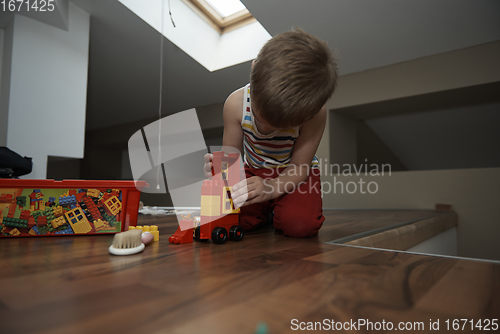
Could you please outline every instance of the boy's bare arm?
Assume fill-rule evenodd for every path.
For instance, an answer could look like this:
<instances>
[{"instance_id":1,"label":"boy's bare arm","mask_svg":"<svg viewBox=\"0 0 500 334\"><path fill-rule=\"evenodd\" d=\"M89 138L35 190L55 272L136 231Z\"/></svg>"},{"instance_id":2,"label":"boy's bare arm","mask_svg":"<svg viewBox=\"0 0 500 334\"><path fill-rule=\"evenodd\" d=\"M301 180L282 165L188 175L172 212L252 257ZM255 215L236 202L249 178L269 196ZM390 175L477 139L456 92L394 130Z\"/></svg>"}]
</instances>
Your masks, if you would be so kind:
<instances>
[{"instance_id":1,"label":"boy's bare arm","mask_svg":"<svg viewBox=\"0 0 500 334\"><path fill-rule=\"evenodd\" d=\"M243 146L243 131L241 126L243 109L243 96L244 90L241 88L232 93L227 99L224 105L223 114L224 125L223 142L223 146L227 146L232 147L238 149L242 154Z\"/></svg>"},{"instance_id":2,"label":"boy's bare arm","mask_svg":"<svg viewBox=\"0 0 500 334\"><path fill-rule=\"evenodd\" d=\"M247 185L243 188L237 188L233 193L233 199L236 206L244 206L269 200L276 198L288 192L293 191L300 183L306 181L309 175L310 166L315 154L324 131L326 120L326 107L323 107L315 117L302 125L299 136L296 140L294 146L291 160L289 165L277 178L270 180L264 180L258 177L254 177L247 179ZM243 204L242 202L246 199L245 195L248 191L248 200Z\"/></svg>"},{"instance_id":3,"label":"boy's bare arm","mask_svg":"<svg viewBox=\"0 0 500 334\"><path fill-rule=\"evenodd\" d=\"M223 146L229 146L238 149L242 155L243 141L243 132L241 126L243 107L243 89L238 89L229 96L224 104L223 115L224 130L223 137ZM212 169L212 154L206 154L205 157L204 171L206 179L212 176L211 168Z\"/></svg>"}]
</instances>

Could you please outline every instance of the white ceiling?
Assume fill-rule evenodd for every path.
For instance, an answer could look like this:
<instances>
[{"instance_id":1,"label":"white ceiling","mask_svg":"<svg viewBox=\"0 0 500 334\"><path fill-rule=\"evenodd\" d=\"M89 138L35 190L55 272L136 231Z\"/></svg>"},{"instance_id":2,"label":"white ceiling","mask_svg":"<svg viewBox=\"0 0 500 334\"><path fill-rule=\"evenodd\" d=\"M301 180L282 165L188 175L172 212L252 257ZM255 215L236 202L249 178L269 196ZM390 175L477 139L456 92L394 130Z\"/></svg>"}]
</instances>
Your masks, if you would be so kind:
<instances>
[{"instance_id":1,"label":"white ceiling","mask_svg":"<svg viewBox=\"0 0 500 334\"><path fill-rule=\"evenodd\" d=\"M485 43L500 40L500 1L493 0L278 0L242 0L249 10L261 23L272 36L297 26L327 41L340 57L340 70L343 75ZM158 116L160 34L116 0L70 0L91 15L90 60L87 129L93 129ZM164 83L162 116L191 108L223 101L233 91L248 82L250 66L249 62L211 73L170 42L165 39L163 77ZM175 17L175 8L171 8L176 24L183 24L182 18Z\"/></svg>"}]
</instances>

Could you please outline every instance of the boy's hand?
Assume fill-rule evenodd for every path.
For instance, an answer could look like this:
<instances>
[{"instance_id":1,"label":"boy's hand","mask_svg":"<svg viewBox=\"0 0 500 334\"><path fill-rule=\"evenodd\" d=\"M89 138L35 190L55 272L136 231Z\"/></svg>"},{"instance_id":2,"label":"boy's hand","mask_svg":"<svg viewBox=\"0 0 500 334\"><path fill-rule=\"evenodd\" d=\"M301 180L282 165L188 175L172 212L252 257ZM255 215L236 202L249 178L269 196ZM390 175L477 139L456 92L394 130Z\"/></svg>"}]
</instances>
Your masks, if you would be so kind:
<instances>
[{"instance_id":1,"label":"boy's hand","mask_svg":"<svg viewBox=\"0 0 500 334\"><path fill-rule=\"evenodd\" d=\"M212 174L213 162L212 164L213 156L213 155L209 153L208 153L204 155L204 162L205 160L204 169L204 174L206 179L210 179L213 175Z\"/></svg>"},{"instance_id":2,"label":"boy's hand","mask_svg":"<svg viewBox=\"0 0 500 334\"><path fill-rule=\"evenodd\" d=\"M232 197L235 208L241 207L270 200L273 198L273 193L274 187L270 184L270 180L265 180L258 176L254 176L242 181L233 186L232 191Z\"/></svg>"}]
</instances>

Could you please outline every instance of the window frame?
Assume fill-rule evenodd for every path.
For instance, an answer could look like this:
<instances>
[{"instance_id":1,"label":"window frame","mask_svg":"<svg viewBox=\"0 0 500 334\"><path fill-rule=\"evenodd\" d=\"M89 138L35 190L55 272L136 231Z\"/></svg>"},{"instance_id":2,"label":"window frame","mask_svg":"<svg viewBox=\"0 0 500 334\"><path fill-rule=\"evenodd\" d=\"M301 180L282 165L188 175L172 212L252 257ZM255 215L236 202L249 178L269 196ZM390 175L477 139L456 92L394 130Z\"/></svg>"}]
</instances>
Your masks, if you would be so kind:
<instances>
[{"instance_id":1,"label":"window frame","mask_svg":"<svg viewBox=\"0 0 500 334\"><path fill-rule=\"evenodd\" d=\"M206 0L181 0L210 25L221 35L228 32L249 24L257 21L246 8L227 17L222 17Z\"/></svg>"}]
</instances>

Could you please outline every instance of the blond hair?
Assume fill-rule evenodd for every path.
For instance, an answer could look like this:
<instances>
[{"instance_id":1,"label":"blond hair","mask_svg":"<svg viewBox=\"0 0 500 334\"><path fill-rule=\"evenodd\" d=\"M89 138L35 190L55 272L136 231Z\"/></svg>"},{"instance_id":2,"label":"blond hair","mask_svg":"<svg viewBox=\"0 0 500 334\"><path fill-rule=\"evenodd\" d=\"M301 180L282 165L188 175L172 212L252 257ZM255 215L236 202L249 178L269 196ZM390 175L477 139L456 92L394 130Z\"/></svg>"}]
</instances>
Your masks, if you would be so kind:
<instances>
[{"instance_id":1,"label":"blond hair","mask_svg":"<svg viewBox=\"0 0 500 334\"><path fill-rule=\"evenodd\" d=\"M260 115L272 126L279 128L286 128L299 125L312 118L316 115L331 96L336 88L338 72L336 60L327 44L323 41L297 28L291 31L280 34L268 41L260 51L252 68L250 81L251 87L252 108L257 109Z\"/></svg>"}]
</instances>

